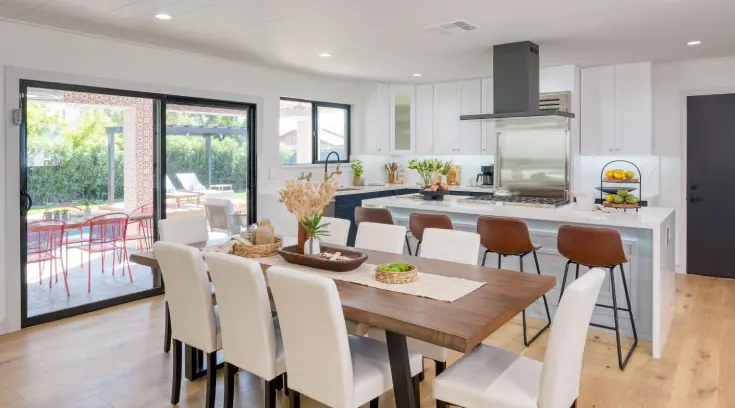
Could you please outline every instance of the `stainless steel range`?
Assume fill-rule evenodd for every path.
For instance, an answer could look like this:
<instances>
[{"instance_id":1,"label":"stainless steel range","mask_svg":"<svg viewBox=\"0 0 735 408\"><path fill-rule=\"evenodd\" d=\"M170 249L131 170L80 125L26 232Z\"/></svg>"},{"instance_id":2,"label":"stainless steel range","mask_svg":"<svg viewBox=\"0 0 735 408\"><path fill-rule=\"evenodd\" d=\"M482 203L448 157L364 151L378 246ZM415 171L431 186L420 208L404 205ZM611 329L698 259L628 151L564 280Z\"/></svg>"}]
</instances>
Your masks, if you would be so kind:
<instances>
[{"instance_id":1,"label":"stainless steel range","mask_svg":"<svg viewBox=\"0 0 735 408\"><path fill-rule=\"evenodd\" d=\"M569 201L565 199L544 197L514 196L497 196L487 195L468 198L463 200L464 202L501 205L518 206L541 208L554 208L569 204Z\"/></svg>"}]
</instances>

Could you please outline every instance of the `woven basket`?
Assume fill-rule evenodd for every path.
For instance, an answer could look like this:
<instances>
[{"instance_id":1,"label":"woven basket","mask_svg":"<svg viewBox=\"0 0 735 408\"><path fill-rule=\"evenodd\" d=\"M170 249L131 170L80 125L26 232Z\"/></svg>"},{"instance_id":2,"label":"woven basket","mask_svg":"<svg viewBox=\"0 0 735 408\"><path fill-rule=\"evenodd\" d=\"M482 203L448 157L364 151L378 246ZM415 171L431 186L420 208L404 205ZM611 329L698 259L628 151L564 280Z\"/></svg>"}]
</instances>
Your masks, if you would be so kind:
<instances>
[{"instance_id":1,"label":"woven basket","mask_svg":"<svg viewBox=\"0 0 735 408\"><path fill-rule=\"evenodd\" d=\"M253 245L233 244L233 254L239 256L249 258L260 258L273 256L277 254L277 250L281 248L282 244L282 240L279 236L274 238L274 243L263 245Z\"/></svg>"},{"instance_id":2,"label":"woven basket","mask_svg":"<svg viewBox=\"0 0 735 408\"><path fill-rule=\"evenodd\" d=\"M415 281L418 277L418 268L414 265L409 264L409 270L405 272L387 272L379 270L381 267L391 265L389 264L376 265L376 272L375 279L380 282L390 284L402 284L409 283Z\"/></svg>"}]
</instances>

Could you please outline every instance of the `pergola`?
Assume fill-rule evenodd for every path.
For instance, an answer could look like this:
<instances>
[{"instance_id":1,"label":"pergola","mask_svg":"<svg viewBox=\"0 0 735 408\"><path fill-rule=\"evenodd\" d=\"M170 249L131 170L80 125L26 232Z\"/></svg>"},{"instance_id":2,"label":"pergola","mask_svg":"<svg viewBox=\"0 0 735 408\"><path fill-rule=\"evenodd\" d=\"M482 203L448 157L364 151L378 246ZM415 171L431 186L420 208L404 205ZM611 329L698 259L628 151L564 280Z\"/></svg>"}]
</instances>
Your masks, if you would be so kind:
<instances>
[{"instance_id":1,"label":"pergola","mask_svg":"<svg viewBox=\"0 0 735 408\"><path fill-rule=\"evenodd\" d=\"M205 140L205 156L208 178L208 185L211 185L212 164L211 160L212 152L211 137L222 137L228 135L235 135L248 136L248 128L239 127L199 126L191 126L169 125L166 128L165 135L203 137ZM106 128L108 144L108 204L114 204L114 199L115 183L114 179L115 173L114 140L114 136L123 132L124 126L111 126Z\"/></svg>"}]
</instances>

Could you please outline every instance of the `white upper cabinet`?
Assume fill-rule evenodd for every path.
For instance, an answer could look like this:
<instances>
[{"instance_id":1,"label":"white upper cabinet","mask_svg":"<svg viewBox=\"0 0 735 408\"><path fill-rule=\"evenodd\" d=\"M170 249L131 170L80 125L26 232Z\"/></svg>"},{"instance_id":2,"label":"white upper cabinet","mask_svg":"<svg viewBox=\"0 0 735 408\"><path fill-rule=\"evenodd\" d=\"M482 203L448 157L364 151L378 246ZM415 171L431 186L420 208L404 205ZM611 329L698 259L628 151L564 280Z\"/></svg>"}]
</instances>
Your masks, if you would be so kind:
<instances>
[{"instance_id":1,"label":"white upper cabinet","mask_svg":"<svg viewBox=\"0 0 735 408\"><path fill-rule=\"evenodd\" d=\"M416 100L415 87L408 85L390 85L390 154L409 154L413 153L415 149L416 133Z\"/></svg>"},{"instance_id":2,"label":"white upper cabinet","mask_svg":"<svg viewBox=\"0 0 735 408\"><path fill-rule=\"evenodd\" d=\"M581 110L580 114L581 130L581 154L587 156L612 155L615 150L615 70L614 66L601 66L582 70L581 79Z\"/></svg>"},{"instance_id":3,"label":"white upper cabinet","mask_svg":"<svg viewBox=\"0 0 735 408\"><path fill-rule=\"evenodd\" d=\"M495 122L493 121L483 120L485 121L481 121L482 136L481 145L481 154L488 155L495 155ZM481 80L482 92L482 113L494 113L494 93L493 78L486 78Z\"/></svg>"},{"instance_id":4,"label":"white upper cabinet","mask_svg":"<svg viewBox=\"0 0 735 408\"><path fill-rule=\"evenodd\" d=\"M460 121L460 147L458 153L469 155L477 155L481 154L482 144L482 122L477 120L470 121ZM461 101L461 115L476 114L482 113L482 81L479 79L460 81ZM457 120L460 120L458 115Z\"/></svg>"},{"instance_id":5,"label":"white upper cabinet","mask_svg":"<svg viewBox=\"0 0 735 408\"><path fill-rule=\"evenodd\" d=\"M446 83L437 83L433 85L434 93L433 119L434 137L434 154L449 155L456 154L461 151L460 122L459 117L461 113L461 91L458 82L448 82Z\"/></svg>"},{"instance_id":6,"label":"white upper cabinet","mask_svg":"<svg viewBox=\"0 0 735 408\"><path fill-rule=\"evenodd\" d=\"M434 88L432 84L416 85L416 138L415 153L418 155L425 155L434 154L434 122L433 118L434 114Z\"/></svg>"},{"instance_id":7,"label":"white upper cabinet","mask_svg":"<svg viewBox=\"0 0 735 408\"><path fill-rule=\"evenodd\" d=\"M389 124L390 118L390 89L389 85L383 84L376 84L370 91L366 101L365 114L364 153L386 155L390 153L390 144L389 140L390 128Z\"/></svg>"},{"instance_id":8,"label":"white upper cabinet","mask_svg":"<svg viewBox=\"0 0 735 408\"><path fill-rule=\"evenodd\" d=\"M652 151L652 67L650 62L615 65L615 120L616 124L615 141L615 154L626 155L650 155Z\"/></svg>"},{"instance_id":9,"label":"white upper cabinet","mask_svg":"<svg viewBox=\"0 0 735 408\"><path fill-rule=\"evenodd\" d=\"M582 70L581 85L581 155L650 155L652 151L652 89L651 62L595 67Z\"/></svg>"}]
</instances>

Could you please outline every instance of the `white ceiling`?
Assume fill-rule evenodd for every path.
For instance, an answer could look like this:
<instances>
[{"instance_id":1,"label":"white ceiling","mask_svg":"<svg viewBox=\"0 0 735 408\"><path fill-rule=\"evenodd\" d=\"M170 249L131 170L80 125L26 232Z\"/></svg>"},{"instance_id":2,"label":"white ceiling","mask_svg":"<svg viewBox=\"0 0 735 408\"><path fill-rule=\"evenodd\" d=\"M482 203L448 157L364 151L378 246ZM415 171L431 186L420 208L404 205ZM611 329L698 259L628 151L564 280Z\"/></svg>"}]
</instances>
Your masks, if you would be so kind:
<instances>
[{"instance_id":1,"label":"white ceiling","mask_svg":"<svg viewBox=\"0 0 735 408\"><path fill-rule=\"evenodd\" d=\"M351 78L402 82L447 80L488 76L492 69L491 45L530 39L540 45L542 66L573 63L583 66L646 60L671 61L735 55L735 0L332 0L0 0L0 17L15 20L270 66ZM480 26L479 30L444 36L429 34L422 27L464 18ZM168 21L155 20L155 13L168 13L174 17ZM685 46L689 40L702 40L702 45L694 48ZM333 54L331 58L317 57L324 50ZM414 72L424 73L422 78L412 78Z\"/></svg>"}]
</instances>

